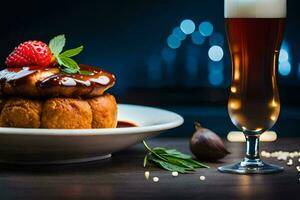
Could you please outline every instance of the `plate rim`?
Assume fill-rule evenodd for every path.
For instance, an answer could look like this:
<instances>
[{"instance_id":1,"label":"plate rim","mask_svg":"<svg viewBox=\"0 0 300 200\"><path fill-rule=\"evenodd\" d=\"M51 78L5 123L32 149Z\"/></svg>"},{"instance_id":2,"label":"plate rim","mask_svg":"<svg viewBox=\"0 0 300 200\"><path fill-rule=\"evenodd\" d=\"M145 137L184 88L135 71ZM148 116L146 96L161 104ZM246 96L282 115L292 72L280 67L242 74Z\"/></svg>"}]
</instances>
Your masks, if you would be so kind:
<instances>
[{"instance_id":1,"label":"plate rim","mask_svg":"<svg viewBox=\"0 0 300 200\"><path fill-rule=\"evenodd\" d=\"M167 123L155 125L145 126L140 127L120 128L112 128L78 129L56 129L34 128L22 128L4 127L0 127L0 135L19 135L42 136L79 136L112 135L138 134L142 133L153 132L163 131L167 130L181 126L184 122L184 118L180 115L174 112L167 110L159 108L149 106L130 104L118 104L118 106L124 106L144 108L161 111L167 113L174 116L176 120Z\"/></svg>"}]
</instances>

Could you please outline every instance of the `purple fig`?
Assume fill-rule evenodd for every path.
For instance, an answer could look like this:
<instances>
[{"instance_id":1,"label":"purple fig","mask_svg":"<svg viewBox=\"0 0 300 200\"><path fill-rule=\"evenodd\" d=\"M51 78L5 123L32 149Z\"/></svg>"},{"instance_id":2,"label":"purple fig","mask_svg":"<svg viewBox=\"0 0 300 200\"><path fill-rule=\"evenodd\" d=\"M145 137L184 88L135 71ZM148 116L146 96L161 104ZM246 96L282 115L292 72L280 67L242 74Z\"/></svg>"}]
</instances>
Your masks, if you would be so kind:
<instances>
[{"instance_id":1,"label":"purple fig","mask_svg":"<svg viewBox=\"0 0 300 200\"><path fill-rule=\"evenodd\" d=\"M196 131L193 135L190 141L190 148L192 152L196 157L197 159L207 161L216 161L224 157L228 154L230 154L230 152L226 149L224 144L222 140L217 134L210 130L205 128L201 127L200 123L196 122L195 123L195 127Z\"/></svg>"}]
</instances>

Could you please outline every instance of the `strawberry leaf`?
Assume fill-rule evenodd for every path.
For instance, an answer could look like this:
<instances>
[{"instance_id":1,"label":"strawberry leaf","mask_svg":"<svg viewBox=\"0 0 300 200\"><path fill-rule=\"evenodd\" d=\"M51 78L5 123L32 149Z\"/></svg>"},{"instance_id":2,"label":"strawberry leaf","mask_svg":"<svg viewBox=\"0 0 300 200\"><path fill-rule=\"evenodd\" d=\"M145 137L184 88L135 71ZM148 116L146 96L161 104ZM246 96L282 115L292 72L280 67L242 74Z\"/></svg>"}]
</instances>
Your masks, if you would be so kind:
<instances>
[{"instance_id":1,"label":"strawberry leaf","mask_svg":"<svg viewBox=\"0 0 300 200\"><path fill-rule=\"evenodd\" d=\"M77 55L83 50L83 46L80 46L80 47L64 51L64 52L59 55L61 56L66 57L70 57L69 58Z\"/></svg>"},{"instance_id":2,"label":"strawberry leaf","mask_svg":"<svg viewBox=\"0 0 300 200\"><path fill-rule=\"evenodd\" d=\"M63 46L64 48L66 42L65 35L63 34L61 35L59 35L50 40L49 44L49 48L51 49L52 54L56 56L60 54L63 49Z\"/></svg>"}]
</instances>

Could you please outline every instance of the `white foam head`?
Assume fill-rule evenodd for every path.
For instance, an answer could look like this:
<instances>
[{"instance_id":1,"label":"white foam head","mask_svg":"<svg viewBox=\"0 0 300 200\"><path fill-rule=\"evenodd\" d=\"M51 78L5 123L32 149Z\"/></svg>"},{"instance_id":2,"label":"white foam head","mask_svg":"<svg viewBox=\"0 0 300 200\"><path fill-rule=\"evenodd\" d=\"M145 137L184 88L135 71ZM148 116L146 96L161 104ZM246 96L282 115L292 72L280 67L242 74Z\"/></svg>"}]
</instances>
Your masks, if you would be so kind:
<instances>
[{"instance_id":1,"label":"white foam head","mask_svg":"<svg viewBox=\"0 0 300 200\"><path fill-rule=\"evenodd\" d=\"M224 11L225 18L285 18L286 16L286 8L287 0L224 0Z\"/></svg>"}]
</instances>

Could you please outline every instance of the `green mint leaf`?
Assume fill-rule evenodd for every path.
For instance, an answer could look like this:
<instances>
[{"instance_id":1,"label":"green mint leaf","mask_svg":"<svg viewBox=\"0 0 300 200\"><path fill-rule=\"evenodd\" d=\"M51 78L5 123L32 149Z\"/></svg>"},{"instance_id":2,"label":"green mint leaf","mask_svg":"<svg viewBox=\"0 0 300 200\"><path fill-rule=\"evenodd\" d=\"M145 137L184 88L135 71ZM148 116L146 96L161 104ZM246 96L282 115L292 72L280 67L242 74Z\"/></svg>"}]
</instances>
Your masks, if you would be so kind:
<instances>
[{"instance_id":1,"label":"green mint leaf","mask_svg":"<svg viewBox=\"0 0 300 200\"><path fill-rule=\"evenodd\" d=\"M169 157L167 158L168 162L169 163L185 168L188 170L192 171L196 170L194 168L194 165L189 164L191 163L186 162L183 160L175 158Z\"/></svg>"},{"instance_id":2,"label":"green mint leaf","mask_svg":"<svg viewBox=\"0 0 300 200\"><path fill-rule=\"evenodd\" d=\"M60 66L61 71L64 73L69 73L73 74L74 73L78 73L88 75L93 74L87 71L80 71L80 68L76 61L74 61L71 57L78 55L83 49L83 46L65 51L66 52L61 53L65 45L66 41L65 35L60 35L55 37L50 41L49 45L49 49L50 48L57 61Z\"/></svg>"},{"instance_id":3,"label":"green mint leaf","mask_svg":"<svg viewBox=\"0 0 300 200\"><path fill-rule=\"evenodd\" d=\"M148 152L144 158L143 165L145 168L148 163L151 163L157 165L157 166L169 171L176 171L180 173L189 173L193 172L198 168L209 168L209 167L195 160L193 160L191 156L180 152L175 149L168 149L160 147L151 148L147 145L145 141L143 141L145 148Z\"/></svg>"},{"instance_id":4,"label":"green mint leaf","mask_svg":"<svg viewBox=\"0 0 300 200\"><path fill-rule=\"evenodd\" d=\"M179 158L186 159L191 159L191 156L180 152L175 149L167 149L159 147L155 147L157 148L153 148L153 152L154 151L160 154L164 154Z\"/></svg>"},{"instance_id":5,"label":"green mint leaf","mask_svg":"<svg viewBox=\"0 0 300 200\"><path fill-rule=\"evenodd\" d=\"M93 74L93 72L81 70L78 72L83 75L89 75Z\"/></svg>"},{"instance_id":6,"label":"green mint leaf","mask_svg":"<svg viewBox=\"0 0 300 200\"><path fill-rule=\"evenodd\" d=\"M178 166L171 163L166 162L155 158L151 158L151 161L157 164L164 169L172 172L175 171L182 173L187 173L188 171L183 167Z\"/></svg>"},{"instance_id":7,"label":"green mint leaf","mask_svg":"<svg viewBox=\"0 0 300 200\"><path fill-rule=\"evenodd\" d=\"M71 73L71 74L75 73L79 73L80 72L80 68L77 63L73 59L59 55L57 58L58 64L63 67L61 67L61 70L66 73Z\"/></svg>"},{"instance_id":8,"label":"green mint leaf","mask_svg":"<svg viewBox=\"0 0 300 200\"><path fill-rule=\"evenodd\" d=\"M69 74L73 74L78 73L78 69L65 68L61 68L60 70L65 73Z\"/></svg>"},{"instance_id":9,"label":"green mint leaf","mask_svg":"<svg viewBox=\"0 0 300 200\"><path fill-rule=\"evenodd\" d=\"M60 57L57 56L56 59L59 65L59 66L63 66L63 62L61 61Z\"/></svg>"},{"instance_id":10,"label":"green mint leaf","mask_svg":"<svg viewBox=\"0 0 300 200\"><path fill-rule=\"evenodd\" d=\"M175 155L165 154L159 154L163 157L169 159L167 160L174 159L179 160L179 162L186 164L195 168L201 168L201 167L205 168L209 168L209 167L196 161L192 159L186 159L179 157Z\"/></svg>"},{"instance_id":11,"label":"green mint leaf","mask_svg":"<svg viewBox=\"0 0 300 200\"><path fill-rule=\"evenodd\" d=\"M146 156L144 158L143 167L146 167L148 163L148 155L150 154L146 154Z\"/></svg>"},{"instance_id":12,"label":"green mint leaf","mask_svg":"<svg viewBox=\"0 0 300 200\"><path fill-rule=\"evenodd\" d=\"M68 50L67 50L60 54L60 56L66 57L70 57L69 58L77 55L83 50L83 46L81 46L76 48Z\"/></svg>"},{"instance_id":13,"label":"green mint leaf","mask_svg":"<svg viewBox=\"0 0 300 200\"><path fill-rule=\"evenodd\" d=\"M150 148L146 143L147 142L143 141L144 147L145 145L146 150L148 150L148 152L153 154L155 156L161 159L161 160L168 161L166 159L162 157L157 153Z\"/></svg>"},{"instance_id":14,"label":"green mint leaf","mask_svg":"<svg viewBox=\"0 0 300 200\"><path fill-rule=\"evenodd\" d=\"M65 45L66 41L65 36L64 34L60 35L59 35L50 40L49 45L49 47L51 51L55 56L59 55Z\"/></svg>"},{"instance_id":15,"label":"green mint leaf","mask_svg":"<svg viewBox=\"0 0 300 200\"><path fill-rule=\"evenodd\" d=\"M79 70L80 68L78 64L73 59L59 55L59 57L58 55L60 61L63 66L69 68L73 69L77 69Z\"/></svg>"},{"instance_id":16,"label":"green mint leaf","mask_svg":"<svg viewBox=\"0 0 300 200\"><path fill-rule=\"evenodd\" d=\"M198 167L199 168L210 168L210 167L204 164L192 159L191 159L187 160L187 161L192 163Z\"/></svg>"}]
</instances>

